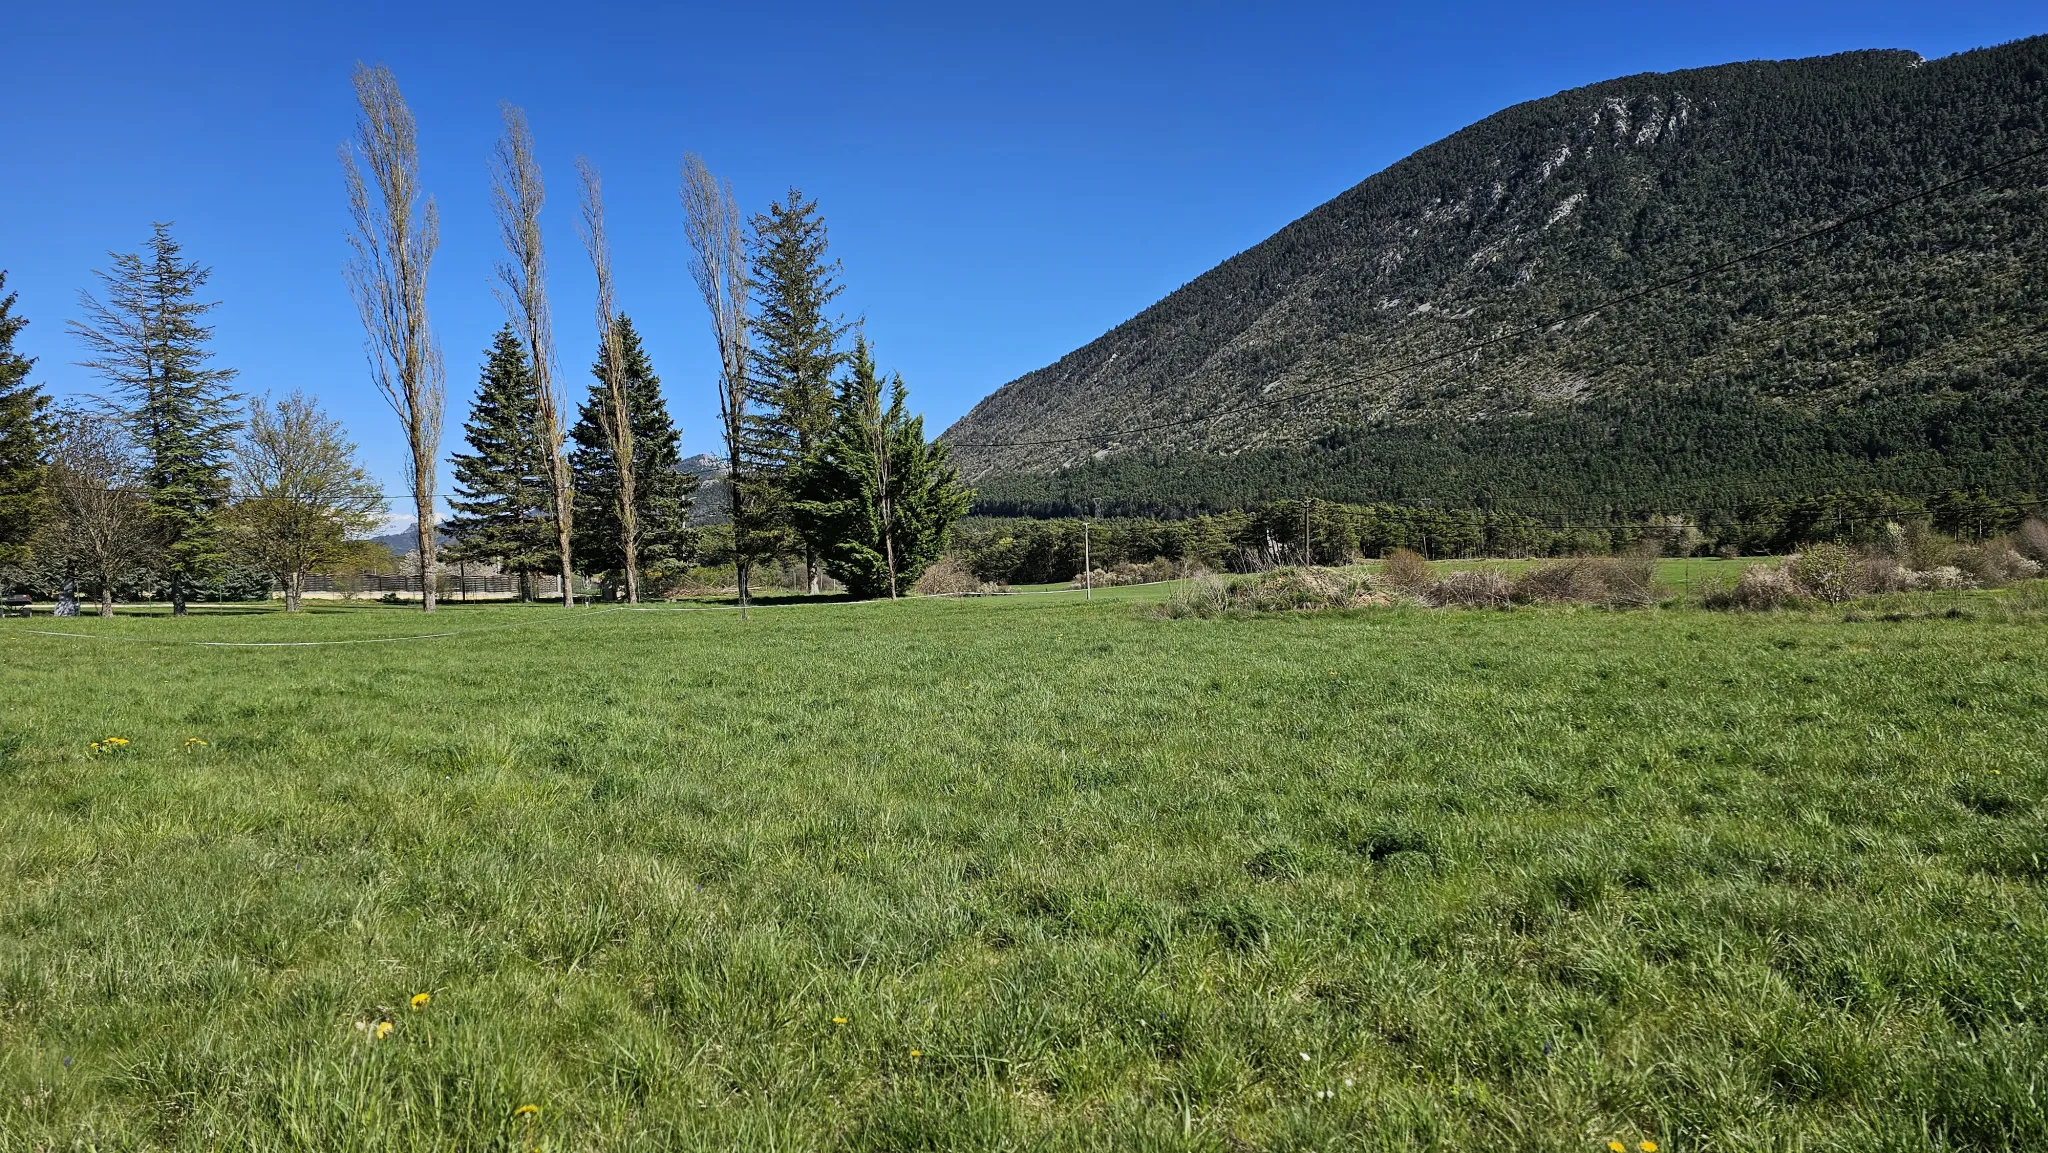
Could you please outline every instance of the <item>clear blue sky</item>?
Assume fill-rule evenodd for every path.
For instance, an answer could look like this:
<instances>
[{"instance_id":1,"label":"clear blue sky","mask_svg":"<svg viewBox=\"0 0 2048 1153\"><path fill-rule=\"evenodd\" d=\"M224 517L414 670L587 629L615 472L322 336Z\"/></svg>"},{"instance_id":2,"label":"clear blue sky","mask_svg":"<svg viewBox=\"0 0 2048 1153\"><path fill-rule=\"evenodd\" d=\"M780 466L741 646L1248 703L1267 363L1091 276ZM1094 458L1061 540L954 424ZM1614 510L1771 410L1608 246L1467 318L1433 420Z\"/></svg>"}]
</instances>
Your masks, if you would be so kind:
<instances>
[{"instance_id":1,"label":"clear blue sky","mask_svg":"<svg viewBox=\"0 0 2048 1153\"><path fill-rule=\"evenodd\" d=\"M174 220L189 254L214 268L218 351L247 391L307 389L343 419L400 505L398 429L365 378L361 331L343 285L345 206L335 152L353 123L348 71L357 59L391 66L419 120L424 176L444 215L429 301L450 374L447 448L456 447L484 345L503 317L489 285L497 248L485 175L502 99L527 108L553 196L546 215L561 362L580 395L593 347L592 281L573 234L573 158L586 153L605 173L622 306L640 323L690 451L715 449L711 338L685 271L676 184L680 154L698 150L754 211L793 183L819 199L845 272L847 315L864 316L884 367L902 371L934 435L990 390L1087 342L1176 287L1400 157L1507 105L1621 74L1874 47L1908 48L1932 57L2048 31L2048 8L2031 3L1743 2L1673 4L950 4L919 7L550 4L15 4L4 21L10 44L0 74L0 264L32 325L23 335L40 377L59 396L96 390L63 323L108 249L135 250L154 219Z\"/></svg>"}]
</instances>

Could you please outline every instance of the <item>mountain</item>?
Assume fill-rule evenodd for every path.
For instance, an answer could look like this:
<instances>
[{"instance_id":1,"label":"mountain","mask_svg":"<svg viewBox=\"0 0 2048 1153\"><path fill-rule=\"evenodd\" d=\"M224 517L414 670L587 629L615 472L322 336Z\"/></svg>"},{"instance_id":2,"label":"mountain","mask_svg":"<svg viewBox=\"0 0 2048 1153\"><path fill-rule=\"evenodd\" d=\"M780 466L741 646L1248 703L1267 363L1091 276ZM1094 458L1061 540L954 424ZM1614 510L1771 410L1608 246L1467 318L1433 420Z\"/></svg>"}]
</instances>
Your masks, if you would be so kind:
<instances>
[{"instance_id":1,"label":"mountain","mask_svg":"<svg viewBox=\"0 0 2048 1153\"><path fill-rule=\"evenodd\" d=\"M1580 317L1576 313L2048 145L2048 36L1930 61L1896 50L1622 77L1509 108L1391 165L1080 349L995 391L944 434L986 512L1053 513L1104 503L1125 512L1187 512L1309 494L1348 500L1425 500L1546 512L1655 507L1852 485L1908 491L1958 485L2048 488L2048 159L2041 155L1755 260Z\"/></svg>"}]
</instances>

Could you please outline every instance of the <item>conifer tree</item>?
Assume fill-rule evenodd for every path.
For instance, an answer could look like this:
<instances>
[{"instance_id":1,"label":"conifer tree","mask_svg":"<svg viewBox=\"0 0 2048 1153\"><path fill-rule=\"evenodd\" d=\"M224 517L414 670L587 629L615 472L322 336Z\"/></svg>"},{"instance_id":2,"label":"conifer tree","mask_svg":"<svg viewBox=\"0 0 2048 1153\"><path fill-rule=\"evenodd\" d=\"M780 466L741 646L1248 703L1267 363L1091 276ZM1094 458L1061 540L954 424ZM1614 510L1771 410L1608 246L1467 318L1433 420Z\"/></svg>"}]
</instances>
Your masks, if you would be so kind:
<instances>
[{"instance_id":1,"label":"conifer tree","mask_svg":"<svg viewBox=\"0 0 2048 1153\"><path fill-rule=\"evenodd\" d=\"M94 356L83 363L113 382L126 403L126 413L143 456L148 510L162 547L162 563L175 615L184 615L193 582L223 559L214 518L228 497L227 468L238 422L234 417L236 398L226 387L235 370L207 367L212 329L199 320L216 305L197 299L211 271L184 259L167 223L156 223L145 254L111 253L113 269L95 272L104 286L105 300L81 293L86 319L71 326Z\"/></svg>"},{"instance_id":2,"label":"conifer tree","mask_svg":"<svg viewBox=\"0 0 2048 1153\"><path fill-rule=\"evenodd\" d=\"M0 563L18 563L27 558L28 544L44 509L42 413L48 401L27 378L34 361L14 351L14 338L28 322L13 313L17 294L4 293L6 272L0 269L0 337Z\"/></svg>"},{"instance_id":3,"label":"conifer tree","mask_svg":"<svg viewBox=\"0 0 2048 1153\"><path fill-rule=\"evenodd\" d=\"M944 553L947 532L967 511L973 494L961 486L944 443L925 441L922 417L912 417L907 410L907 392L899 374L889 381L887 408L883 407L883 386L865 339L857 339L835 402L835 420L819 448L792 472L790 511L795 526L829 572L857 597L896 596L915 584L924 571Z\"/></svg>"},{"instance_id":4,"label":"conifer tree","mask_svg":"<svg viewBox=\"0 0 2048 1153\"><path fill-rule=\"evenodd\" d=\"M687 526L699 479L681 469L680 439L644 348L630 319L621 312L614 323L627 406L635 478L634 503L638 533L638 560L642 571L660 576L689 557L691 536ZM606 343L600 340L598 360L591 368L595 379L570 436L574 446L570 457L575 493L575 556L586 571L616 575L613 584L623 585L624 550L622 546L620 478L605 423L612 419Z\"/></svg>"},{"instance_id":5,"label":"conifer tree","mask_svg":"<svg viewBox=\"0 0 2048 1153\"><path fill-rule=\"evenodd\" d=\"M827 260L828 236L815 200L806 200L792 187L782 203L771 203L767 212L753 217L750 251L756 341L750 359L748 387L754 408L750 445L759 455L755 471L773 482L766 487L774 511L781 512L791 471L823 443L833 423L834 374L845 358L837 347L847 328L826 313L843 288L835 279L841 268L836 260ZM807 545L805 551L809 591L818 592L819 554Z\"/></svg>"},{"instance_id":6,"label":"conifer tree","mask_svg":"<svg viewBox=\"0 0 2048 1153\"><path fill-rule=\"evenodd\" d=\"M535 413L540 400L519 335L508 322L497 333L483 366L478 393L463 431L470 451L452 456L455 485L447 531L454 543L450 559L491 561L524 577L554 566L552 492Z\"/></svg>"}]
</instances>

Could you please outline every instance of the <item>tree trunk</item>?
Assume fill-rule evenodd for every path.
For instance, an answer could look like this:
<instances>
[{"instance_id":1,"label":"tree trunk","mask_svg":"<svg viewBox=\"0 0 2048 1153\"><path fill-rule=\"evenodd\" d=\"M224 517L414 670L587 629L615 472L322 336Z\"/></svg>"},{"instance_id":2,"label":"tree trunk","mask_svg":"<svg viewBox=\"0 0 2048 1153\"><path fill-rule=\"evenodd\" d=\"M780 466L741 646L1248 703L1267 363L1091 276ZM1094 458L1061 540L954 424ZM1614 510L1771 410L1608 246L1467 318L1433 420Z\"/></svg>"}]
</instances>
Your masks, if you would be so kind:
<instances>
[{"instance_id":1,"label":"tree trunk","mask_svg":"<svg viewBox=\"0 0 2048 1153\"><path fill-rule=\"evenodd\" d=\"M172 572L170 590L173 614L175 618L187 615L187 602L182 573Z\"/></svg>"},{"instance_id":2,"label":"tree trunk","mask_svg":"<svg viewBox=\"0 0 2048 1153\"><path fill-rule=\"evenodd\" d=\"M750 562L743 557L736 562L738 601L742 619L746 618L749 599L749 586Z\"/></svg>"},{"instance_id":3,"label":"tree trunk","mask_svg":"<svg viewBox=\"0 0 2048 1153\"><path fill-rule=\"evenodd\" d=\"M437 603L433 579L436 557L436 544L432 504L431 485L422 484L417 486L422 490L416 497L416 527L423 609L426 613L435 613ZM416 469L416 475L429 475ZM432 462L427 462L427 467L432 468Z\"/></svg>"},{"instance_id":4,"label":"tree trunk","mask_svg":"<svg viewBox=\"0 0 2048 1153\"><path fill-rule=\"evenodd\" d=\"M820 566L814 549L807 546L805 555L808 591L809 595L816 596L821 592L821 577Z\"/></svg>"},{"instance_id":5,"label":"tree trunk","mask_svg":"<svg viewBox=\"0 0 2048 1153\"><path fill-rule=\"evenodd\" d=\"M285 603L287 613L297 613L301 611L302 599L302 574L295 571L288 574L285 584Z\"/></svg>"},{"instance_id":6,"label":"tree trunk","mask_svg":"<svg viewBox=\"0 0 2048 1153\"><path fill-rule=\"evenodd\" d=\"M571 491L566 481L561 475L565 467L558 465L555 470L557 474L555 492L557 537L559 552L562 601L564 607L575 607L571 550L571 514L570 507Z\"/></svg>"},{"instance_id":7,"label":"tree trunk","mask_svg":"<svg viewBox=\"0 0 2048 1153\"><path fill-rule=\"evenodd\" d=\"M76 578L67 574L62 583L53 615L57 617L77 617L79 613L76 591Z\"/></svg>"}]
</instances>

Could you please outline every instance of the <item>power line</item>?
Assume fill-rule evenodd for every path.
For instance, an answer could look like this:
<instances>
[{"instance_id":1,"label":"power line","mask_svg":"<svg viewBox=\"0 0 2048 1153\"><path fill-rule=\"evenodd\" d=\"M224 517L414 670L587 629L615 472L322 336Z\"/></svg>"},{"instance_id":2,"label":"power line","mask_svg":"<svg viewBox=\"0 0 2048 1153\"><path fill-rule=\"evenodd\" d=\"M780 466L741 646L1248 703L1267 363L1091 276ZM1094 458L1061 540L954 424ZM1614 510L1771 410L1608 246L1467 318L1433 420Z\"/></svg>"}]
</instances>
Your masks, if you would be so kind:
<instances>
[{"instance_id":1,"label":"power line","mask_svg":"<svg viewBox=\"0 0 2048 1153\"><path fill-rule=\"evenodd\" d=\"M1586 308L1547 319L1451 350L1279 397L1252 400L1199 415L1083 435L1038 440L949 442L954 448L973 449L1056 446L1102 442L1134 434L1192 425L1239 413L1283 405L1387 377L1426 368L1517 339L1533 335L1620 305L1767 257L2030 160L2048 153L2048 144L1843 217L1825 225L1714 264L1614 296Z\"/></svg>"}]
</instances>

